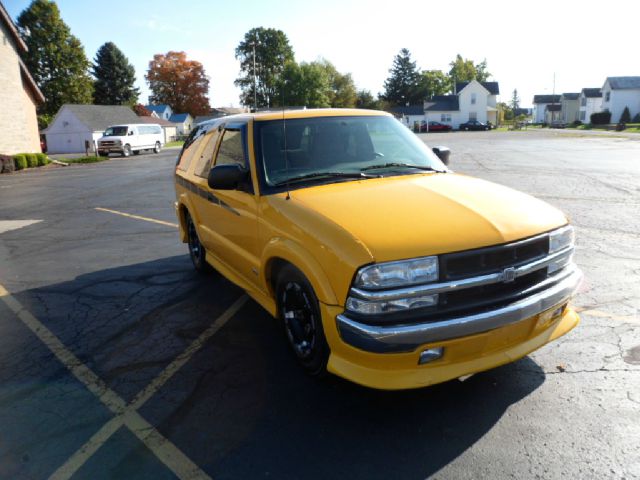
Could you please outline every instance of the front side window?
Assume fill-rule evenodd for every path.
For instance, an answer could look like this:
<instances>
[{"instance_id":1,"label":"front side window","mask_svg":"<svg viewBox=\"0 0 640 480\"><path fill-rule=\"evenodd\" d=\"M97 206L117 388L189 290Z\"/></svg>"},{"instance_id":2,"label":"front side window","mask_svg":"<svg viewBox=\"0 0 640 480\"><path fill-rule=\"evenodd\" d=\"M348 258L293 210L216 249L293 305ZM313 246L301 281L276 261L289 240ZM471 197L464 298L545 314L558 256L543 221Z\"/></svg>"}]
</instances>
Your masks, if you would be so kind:
<instances>
[{"instance_id":1,"label":"front side window","mask_svg":"<svg viewBox=\"0 0 640 480\"><path fill-rule=\"evenodd\" d=\"M421 173L425 170L445 171L446 169L426 145L400 123L391 117L381 116L343 117L317 117L286 120L259 121L254 124L258 171L265 193L270 193L290 182L295 182L287 186L295 188L305 183L327 183L385 175Z\"/></svg>"}]
</instances>

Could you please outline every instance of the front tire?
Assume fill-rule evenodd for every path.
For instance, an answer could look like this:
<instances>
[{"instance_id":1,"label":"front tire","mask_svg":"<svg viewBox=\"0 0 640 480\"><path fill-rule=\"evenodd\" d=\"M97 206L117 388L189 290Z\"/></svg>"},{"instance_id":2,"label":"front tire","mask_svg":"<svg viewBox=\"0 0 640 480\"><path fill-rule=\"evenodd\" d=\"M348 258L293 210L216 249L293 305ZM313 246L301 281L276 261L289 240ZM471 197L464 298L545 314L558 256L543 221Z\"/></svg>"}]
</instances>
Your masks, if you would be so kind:
<instances>
[{"instance_id":1,"label":"front tire","mask_svg":"<svg viewBox=\"0 0 640 480\"><path fill-rule=\"evenodd\" d=\"M185 212L185 219L187 230L187 238L190 258L196 271L200 273L207 273L211 271L211 266L206 261L206 252L199 239L195 225L189 213Z\"/></svg>"},{"instance_id":2,"label":"front tire","mask_svg":"<svg viewBox=\"0 0 640 480\"><path fill-rule=\"evenodd\" d=\"M156 143L153 149L153 152L156 154L160 153L161 149L161 145L160 142L156 142Z\"/></svg>"},{"instance_id":3,"label":"front tire","mask_svg":"<svg viewBox=\"0 0 640 480\"><path fill-rule=\"evenodd\" d=\"M130 157L132 153L131 146L127 144L127 145L124 146L122 154L123 157Z\"/></svg>"},{"instance_id":4,"label":"front tire","mask_svg":"<svg viewBox=\"0 0 640 480\"><path fill-rule=\"evenodd\" d=\"M326 368L329 355L329 348L327 344L322 325L322 319L318 301L312 286L302 273L291 265L287 265L279 272L276 290L276 297L279 317L283 323L286 337L299 365L303 368L306 373L313 376L321 376L326 373Z\"/></svg>"}]
</instances>

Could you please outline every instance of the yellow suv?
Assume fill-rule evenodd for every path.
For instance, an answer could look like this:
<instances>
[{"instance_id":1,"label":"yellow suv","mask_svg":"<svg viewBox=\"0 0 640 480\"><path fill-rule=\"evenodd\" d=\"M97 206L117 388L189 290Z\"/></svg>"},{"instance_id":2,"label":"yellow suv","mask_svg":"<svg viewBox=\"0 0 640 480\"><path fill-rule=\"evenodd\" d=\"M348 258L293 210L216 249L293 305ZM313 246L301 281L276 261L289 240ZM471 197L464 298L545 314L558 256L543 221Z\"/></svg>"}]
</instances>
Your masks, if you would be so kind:
<instances>
[{"instance_id":1,"label":"yellow suv","mask_svg":"<svg viewBox=\"0 0 640 480\"><path fill-rule=\"evenodd\" d=\"M225 117L198 125L185 143L176 166L176 206L182 241L187 243L195 269L205 272L211 265L281 321L287 339L301 366L312 375L328 371L368 387L397 389L421 387L495 367L515 360L570 331L580 320L568 303L583 277L573 261L574 237L566 217L558 210L535 198L499 185L453 173L429 148L392 116L379 111L322 109L249 114Z\"/></svg>"}]
</instances>

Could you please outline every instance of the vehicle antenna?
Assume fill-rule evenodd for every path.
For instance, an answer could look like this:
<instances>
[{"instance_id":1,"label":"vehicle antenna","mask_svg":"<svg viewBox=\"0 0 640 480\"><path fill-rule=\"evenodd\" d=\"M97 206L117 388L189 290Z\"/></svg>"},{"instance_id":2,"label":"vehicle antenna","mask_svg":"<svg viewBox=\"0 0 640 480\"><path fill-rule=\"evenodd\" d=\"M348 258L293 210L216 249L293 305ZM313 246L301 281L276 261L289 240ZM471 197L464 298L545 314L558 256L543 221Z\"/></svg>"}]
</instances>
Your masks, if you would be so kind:
<instances>
[{"instance_id":1,"label":"vehicle antenna","mask_svg":"<svg viewBox=\"0 0 640 480\"><path fill-rule=\"evenodd\" d=\"M289 173L289 169L287 149L286 121L285 112L285 90L286 78L284 74L284 56L282 62L283 69L282 70L283 74L283 78L281 90L282 109L282 113L283 141L284 151L285 169L285 173L287 178L286 183L286 200L290 200L290 189L289 180L290 178Z\"/></svg>"}]
</instances>

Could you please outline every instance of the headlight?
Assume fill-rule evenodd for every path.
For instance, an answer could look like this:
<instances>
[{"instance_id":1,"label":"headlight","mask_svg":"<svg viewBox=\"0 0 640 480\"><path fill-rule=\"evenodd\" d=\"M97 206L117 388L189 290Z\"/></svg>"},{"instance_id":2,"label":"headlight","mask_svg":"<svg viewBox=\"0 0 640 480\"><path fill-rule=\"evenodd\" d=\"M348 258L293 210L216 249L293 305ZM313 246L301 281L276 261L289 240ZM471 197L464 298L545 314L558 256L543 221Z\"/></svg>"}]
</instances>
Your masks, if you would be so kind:
<instances>
[{"instance_id":1,"label":"headlight","mask_svg":"<svg viewBox=\"0 0 640 480\"><path fill-rule=\"evenodd\" d=\"M377 289L407 286L435 281L438 279L438 260L436 256L430 256L411 260L383 263L371 265L360 269L356 276L354 286L367 289Z\"/></svg>"},{"instance_id":2,"label":"headlight","mask_svg":"<svg viewBox=\"0 0 640 480\"><path fill-rule=\"evenodd\" d=\"M550 233L549 236L550 241L549 248L549 253L554 253L563 249L570 246L573 246L575 238L574 229L570 226L566 226Z\"/></svg>"},{"instance_id":3,"label":"headlight","mask_svg":"<svg viewBox=\"0 0 640 480\"><path fill-rule=\"evenodd\" d=\"M348 310L362 314L371 315L393 312L410 309L433 306L438 303L438 294L384 301L368 301L352 297L348 297L346 304Z\"/></svg>"}]
</instances>

